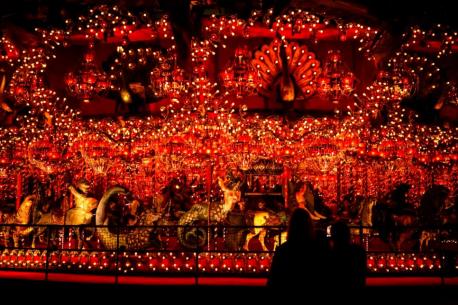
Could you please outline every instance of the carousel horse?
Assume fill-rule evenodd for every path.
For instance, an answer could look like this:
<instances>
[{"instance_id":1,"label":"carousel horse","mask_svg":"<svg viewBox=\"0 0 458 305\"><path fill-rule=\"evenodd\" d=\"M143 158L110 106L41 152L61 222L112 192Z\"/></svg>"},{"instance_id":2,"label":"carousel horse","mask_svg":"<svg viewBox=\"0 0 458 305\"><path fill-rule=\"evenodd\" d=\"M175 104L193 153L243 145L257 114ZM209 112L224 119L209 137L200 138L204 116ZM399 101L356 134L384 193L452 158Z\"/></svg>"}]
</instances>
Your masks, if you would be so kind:
<instances>
[{"instance_id":1,"label":"carousel horse","mask_svg":"<svg viewBox=\"0 0 458 305\"><path fill-rule=\"evenodd\" d=\"M313 189L310 183L305 183L300 181L294 185L294 195L293 202L294 202L293 206L304 209L308 212L312 220L318 221L328 218L320 213L315 209L315 194L313 193Z\"/></svg>"},{"instance_id":2,"label":"carousel horse","mask_svg":"<svg viewBox=\"0 0 458 305\"><path fill-rule=\"evenodd\" d=\"M372 220L373 214L372 210L375 205L377 202L376 198L372 197L371 197L364 199L361 205L360 206L358 214L359 214L360 222L363 227L369 227L369 228L373 226ZM365 231L365 229L363 229L363 234L367 234L371 231Z\"/></svg>"},{"instance_id":3,"label":"carousel horse","mask_svg":"<svg viewBox=\"0 0 458 305\"><path fill-rule=\"evenodd\" d=\"M267 211L255 211L253 217L253 225L254 227L253 232L249 232L246 237L245 243L243 247L244 250L248 251L250 249L248 247L250 242L254 237L258 236L259 241L261 245L263 251L269 251L265 244L265 239L268 232L266 226L280 226L286 224L286 214L277 214ZM274 239L274 251L278 245L286 241L286 232L280 232L280 235L276 235Z\"/></svg>"},{"instance_id":4,"label":"carousel horse","mask_svg":"<svg viewBox=\"0 0 458 305\"><path fill-rule=\"evenodd\" d=\"M37 195L30 195L25 197L19 208L16 213L7 216L3 223L3 224L8 225L4 227L5 247L8 247L9 239L12 231L12 236L14 244L14 247L18 247L20 238L30 235L33 231L33 227L19 226L13 226L16 225L30 225L33 221L33 215L35 212L35 208L37 205Z\"/></svg>"},{"instance_id":5,"label":"carousel horse","mask_svg":"<svg viewBox=\"0 0 458 305\"><path fill-rule=\"evenodd\" d=\"M182 215L178 222L179 227L178 230L178 237L182 245L188 248L202 247L205 243L207 238L205 229L199 228L195 228L188 230L184 227L194 225L199 222L206 222L209 220L212 222L220 223L224 221L229 213L234 207L237 202L240 201L241 195L241 191L239 190L240 182L236 183L230 187L226 185L226 181L224 181L218 176L218 184L223 192L224 196L224 203L216 203L215 205L211 206L207 204L199 203L193 205L190 210Z\"/></svg>"},{"instance_id":6,"label":"carousel horse","mask_svg":"<svg viewBox=\"0 0 458 305\"><path fill-rule=\"evenodd\" d=\"M416 232L414 226L418 221L415 211L406 204L404 198L409 188L402 184L376 202L372 210L372 218L373 228L378 231L382 240L388 243L393 250L400 250L403 244L410 239L411 239Z\"/></svg>"},{"instance_id":7,"label":"carousel horse","mask_svg":"<svg viewBox=\"0 0 458 305\"><path fill-rule=\"evenodd\" d=\"M69 204L68 201L69 197L64 197L57 201L62 203L59 208L53 208L49 209L46 213L40 213L38 220L33 224L40 225L40 227L38 227L33 235L32 244L32 248L35 248L37 238L42 238L47 229L47 226L56 225L63 226L65 221L65 214L68 209Z\"/></svg>"},{"instance_id":8,"label":"carousel horse","mask_svg":"<svg viewBox=\"0 0 458 305\"><path fill-rule=\"evenodd\" d=\"M292 209L301 208L308 212L312 220L318 221L328 218L315 210L315 196L311 184L300 181L296 183L290 182L288 186L291 194L295 194L290 199ZM286 225L288 217L286 214L277 214L266 211L255 211L253 218L254 232L248 233L243 249L248 251L248 246L251 239L257 236L261 244L262 250L267 251L267 248L265 244L265 238L267 234L267 229L261 226L273 226ZM274 238L274 249L280 244L286 241L286 232L279 232L281 233Z\"/></svg>"},{"instance_id":9,"label":"carousel horse","mask_svg":"<svg viewBox=\"0 0 458 305\"><path fill-rule=\"evenodd\" d=\"M432 241L436 240L439 236L441 232L440 227L445 227L453 217L448 217L449 215L453 215L453 206L450 202L450 190L444 186L438 185L433 185L426 191L420 200L420 204L418 208L418 215L420 224L423 228L420 235L419 246L420 251L423 251L430 247Z\"/></svg>"},{"instance_id":10,"label":"carousel horse","mask_svg":"<svg viewBox=\"0 0 458 305\"><path fill-rule=\"evenodd\" d=\"M117 248L128 250L132 250L143 249L154 245L155 241L152 240L152 234L155 229L154 224L159 220L160 215L150 210L143 211L138 217L136 224L137 227L126 232L118 232L118 234L110 232L108 227L107 206L112 195L119 194L127 194L127 189L117 186L109 189L105 192L97 207L96 214L96 231L101 243L106 249L113 250Z\"/></svg>"},{"instance_id":11,"label":"carousel horse","mask_svg":"<svg viewBox=\"0 0 458 305\"><path fill-rule=\"evenodd\" d=\"M194 179L188 182L186 176L181 179L175 178L171 179L167 185L162 189L161 194L163 198L163 205L161 209L164 213L164 217L168 219L176 220L180 218L181 214L191 208L191 198L194 192L201 189L202 187L198 185L195 185L197 179Z\"/></svg>"},{"instance_id":12,"label":"carousel horse","mask_svg":"<svg viewBox=\"0 0 458 305\"><path fill-rule=\"evenodd\" d=\"M359 224L360 228L354 226L351 230L352 234L357 235L361 233L360 230L362 226L362 234L367 236L371 232L373 225L372 219L373 217L373 207L377 204L377 199L373 197L369 197L365 198L362 196L355 196L355 203L357 206L357 213L356 217L352 218L351 221L352 224Z\"/></svg>"},{"instance_id":13,"label":"carousel horse","mask_svg":"<svg viewBox=\"0 0 458 305\"><path fill-rule=\"evenodd\" d=\"M75 206L67 211L65 215L65 225L73 226L90 225L92 220L93 215L92 211L96 208L98 203L96 199L88 195L89 190L90 186L88 182L84 179L79 181L76 189L73 185L69 186L69 190L74 197ZM82 233L80 229L76 229L75 232L77 237L78 243L78 248L82 247ZM90 239L92 235L86 239Z\"/></svg>"},{"instance_id":14,"label":"carousel horse","mask_svg":"<svg viewBox=\"0 0 458 305\"><path fill-rule=\"evenodd\" d=\"M288 186L291 194L294 194L294 197L290 198L290 202L292 202L290 211L296 208L302 208L308 212L312 220L318 221L328 218L315 210L315 196L312 188L310 184L307 184L301 181L294 183L291 180ZM265 240L267 233L267 229L262 226L275 226L286 225L289 216L284 213L275 214L267 211L255 211L253 218L254 232L248 233L243 249L248 251L248 246L251 239L257 236L261 244L262 249L266 251L268 250L265 244ZM275 236L274 241L274 251L277 246L286 241L287 233L285 230Z\"/></svg>"}]
</instances>

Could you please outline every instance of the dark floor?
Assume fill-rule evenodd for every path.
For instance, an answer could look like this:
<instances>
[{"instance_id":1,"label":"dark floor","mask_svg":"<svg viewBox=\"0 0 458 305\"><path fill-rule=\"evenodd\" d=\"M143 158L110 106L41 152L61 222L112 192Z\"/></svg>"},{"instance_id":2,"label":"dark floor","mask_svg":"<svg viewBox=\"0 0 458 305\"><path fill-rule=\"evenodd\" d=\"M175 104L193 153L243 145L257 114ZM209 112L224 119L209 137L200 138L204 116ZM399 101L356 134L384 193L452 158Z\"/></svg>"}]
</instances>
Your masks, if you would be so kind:
<instances>
[{"instance_id":1,"label":"dark floor","mask_svg":"<svg viewBox=\"0 0 458 305\"><path fill-rule=\"evenodd\" d=\"M0 284L0 294L5 298L17 300L22 304L26 302L43 304L43 300L48 304L52 303L67 304L88 304L92 303L103 304L119 303L134 304L175 304L179 303L190 304L270 304L274 301L285 300L277 304L281 305L292 304L377 304L390 305L394 304L413 305L421 304L440 305L458 305L458 286L450 286L376 287L368 287L362 291L330 291L325 288L320 291L308 291L306 286L302 291L289 295L274 294L264 287L186 286L147 286L92 284L79 284L37 281L9 280L1 279ZM287 300L294 296L294 300Z\"/></svg>"}]
</instances>

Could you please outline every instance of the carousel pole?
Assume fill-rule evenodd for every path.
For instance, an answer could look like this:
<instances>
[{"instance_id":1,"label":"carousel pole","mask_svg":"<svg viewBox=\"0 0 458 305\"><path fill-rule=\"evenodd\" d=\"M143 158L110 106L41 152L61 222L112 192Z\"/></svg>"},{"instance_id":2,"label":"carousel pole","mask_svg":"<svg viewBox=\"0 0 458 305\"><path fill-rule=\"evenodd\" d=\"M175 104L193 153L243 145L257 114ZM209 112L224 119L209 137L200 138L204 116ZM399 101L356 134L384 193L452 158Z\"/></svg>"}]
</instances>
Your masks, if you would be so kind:
<instances>
[{"instance_id":1,"label":"carousel pole","mask_svg":"<svg viewBox=\"0 0 458 305\"><path fill-rule=\"evenodd\" d=\"M211 229L210 231L211 217L211 207L212 199L211 192L212 188L213 172L214 166L213 162L210 162L210 164L209 169L207 174L209 179L207 184L208 188L207 195L208 193L208 206L207 225L207 249L210 250L210 241L211 233L210 235Z\"/></svg>"},{"instance_id":2,"label":"carousel pole","mask_svg":"<svg viewBox=\"0 0 458 305\"><path fill-rule=\"evenodd\" d=\"M17 177L16 195L16 212L19 208L21 203L22 191L22 185L23 181L22 176L20 172L18 172Z\"/></svg>"},{"instance_id":3,"label":"carousel pole","mask_svg":"<svg viewBox=\"0 0 458 305\"><path fill-rule=\"evenodd\" d=\"M291 172L292 172L290 167L289 166L285 164L284 166L283 179L283 185L284 201L284 205L285 209L287 209L289 208L289 204L288 200L289 196L288 184L289 178L290 180L292 176Z\"/></svg>"},{"instance_id":4,"label":"carousel pole","mask_svg":"<svg viewBox=\"0 0 458 305\"><path fill-rule=\"evenodd\" d=\"M365 168L366 168L365 172L365 176L364 201L369 200L369 173L368 175L369 168L369 164L366 159L366 164ZM368 235L364 236L364 231L362 219L360 219L360 240L364 243L364 247L366 252L369 251L369 240L370 236L367 234Z\"/></svg>"},{"instance_id":5,"label":"carousel pole","mask_svg":"<svg viewBox=\"0 0 458 305\"><path fill-rule=\"evenodd\" d=\"M364 200L368 200L369 188L369 172L368 174L369 168L369 159L367 158L369 150L369 148L367 144L365 147L365 157L363 162L364 164ZM362 221L360 220L359 234L360 242L365 244L364 246L366 253L369 249L369 237L365 238L364 238ZM372 138L372 130L370 130L370 138ZM366 143L368 142L367 140Z\"/></svg>"},{"instance_id":6,"label":"carousel pole","mask_svg":"<svg viewBox=\"0 0 458 305\"><path fill-rule=\"evenodd\" d=\"M336 201L337 205L340 205L341 191L341 187L342 165L340 161L340 159L337 166L337 173L336 190Z\"/></svg>"}]
</instances>

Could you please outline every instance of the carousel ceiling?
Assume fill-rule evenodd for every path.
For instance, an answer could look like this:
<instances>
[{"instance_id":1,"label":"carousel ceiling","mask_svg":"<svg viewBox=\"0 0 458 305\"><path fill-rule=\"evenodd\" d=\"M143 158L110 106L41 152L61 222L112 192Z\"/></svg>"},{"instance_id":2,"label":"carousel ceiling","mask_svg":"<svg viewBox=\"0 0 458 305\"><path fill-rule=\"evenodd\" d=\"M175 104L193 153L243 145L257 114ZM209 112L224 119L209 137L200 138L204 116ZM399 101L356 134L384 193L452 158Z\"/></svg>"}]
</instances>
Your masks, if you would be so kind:
<instances>
[{"instance_id":1,"label":"carousel ceiling","mask_svg":"<svg viewBox=\"0 0 458 305\"><path fill-rule=\"evenodd\" d=\"M130 142L147 149L160 143L164 152L180 155L220 155L228 151L239 151L245 160L255 153L270 157L300 158L306 142L308 147L318 146L325 150L332 146L335 151L364 156L391 157L401 154L421 158L454 160L458 158L456 151L458 113L457 68L458 35L453 20L443 14L445 2L433 5L387 2L386 7L366 1L228 1L107 1L102 4L98 1L14 1L3 5L1 26L0 115L2 144L16 148L40 141L39 147L53 145L45 165L65 159L74 141L93 133L118 147ZM135 155L129 145L128 154Z\"/></svg>"},{"instance_id":2,"label":"carousel ceiling","mask_svg":"<svg viewBox=\"0 0 458 305\"><path fill-rule=\"evenodd\" d=\"M282 166L302 175L311 175L333 194L341 171L350 183L366 184L371 195L379 191L375 179L388 187L394 181L418 181L418 171L441 169L447 172L447 183L455 186L458 154L457 22L445 13L454 11L445 1L424 4L408 1L313 1L68 1L10 1L2 6L0 53L0 183L4 194L10 194L13 173L34 174L64 180L67 175L115 176L117 184L130 183L141 189L153 176L165 183L167 177L212 168L219 172L231 168L276 172Z\"/></svg>"},{"instance_id":3,"label":"carousel ceiling","mask_svg":"<svg viewBox=\"0 0 458 305\"><path fill-rule=\"evenodd\" d=\"M456 93L456 43L455 20L445 13L450 5L445 1L421 3L388 1L382 4L365 1L106 1L69 1L17 1L5 3L2 8L2 62L12 62L13 68L17 68L25 50L53 46L52 54L45 52L48 58L38 81L46 82L47 87L67 97L69 104L87 116L99 116L156 114L179 96L193 84L188 84L198 76L195 60L207 59L204 65L206 77L230 93L229 99L243 100L248 110L272 113L289 113L292 109L302 115L328 115L362 103L361 96L367 94L367 88L377 83L387 85L387 91L399 91L386 98L398 99L406 108L415 110L423 123L455 124L458 120ZM310 52L320 65L312 80L302 68L303 75L293 75L293 81L298 83L298 92L287 98L292 103L285 103L276 91L281 65L280 52L271 52L279 57L270 59L280 62L276 68L257 63L253 70L251 63L278 36L290 44L286 56L290 55L293 44ZM8 89L14 81L9 70L2 68L5 85L2 89L3 110L11 108L12 104L23 98L12 92L9 104L5 101ZM307 59L295 56L288 64L289 69L296 69L295 64L307 64ZM193 51L197 47L208 53L208 57ZM83 75L90 76L88 85ZM9 115L6 121L15 119ZM338 50L339 54L329 54ZM256 72L263 74L258 78Z\"/></svg>"}]
</instances>

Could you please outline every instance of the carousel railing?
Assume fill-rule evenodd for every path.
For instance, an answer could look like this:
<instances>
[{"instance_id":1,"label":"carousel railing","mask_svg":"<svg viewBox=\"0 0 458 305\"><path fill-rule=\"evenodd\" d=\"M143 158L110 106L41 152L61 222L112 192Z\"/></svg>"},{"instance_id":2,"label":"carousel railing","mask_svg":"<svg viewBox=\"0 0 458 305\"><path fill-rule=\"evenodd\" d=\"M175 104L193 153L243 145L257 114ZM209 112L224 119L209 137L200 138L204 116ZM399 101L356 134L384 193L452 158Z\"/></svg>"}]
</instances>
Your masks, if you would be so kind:
<instances>
[{"instance_id":1,"label":"carousel railing","mask_svg":"<svg viewBox=\"0 0 458 305\"><path fill-rule=\"evenodd\" d=\"M220 225L202 226L181 226L175 225L159 226L131 226L127 227L38 225L2 225L0 227L0 270L43 271L47 275L53 273L73 273L121 275L176 276L196 277L217 275L253 277L263 277L268 274L275 244L281 244L284 240L284 227L272 226L226 226ZM358 226L351 226L352 240L366 249L368 271L370 276L384 275L388 273L400 275L434 275L444 277L457 274L457 249L456 240L445 238L439 234L434 241L430 241L429 248L424 248L421 252L403 249L391 249L390 245L381 241L379 232L368 227ZM131 249L120 246L120 239L126 231L152 229L149 246L141 249ZM201 229L201 232L211 232L206 242L198 241L196 247L186 248L181 245L178 235L178 228L187 229ZM116 246L110 249L106 248L95 232L101 228L109 228L116 239ZM266 231L265 245L268 249L263 249L261 243L254 238L250 243L246 244L245 235L255 229ZM14 231L21 232L32 231L29 235L19 236L15 245L13 237ZM41 236L32 247L33 232L44 229ZM441 232L445 228L421 228L422 231ZM74 232L80 230L83 243L78 243ZM398 230L421 230L418 227L398 227ZM326 227L321 232L326 233ZM242 248L246 245L248 250Z\"/></svg>"}]
</instances>

